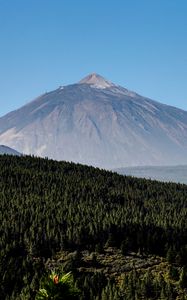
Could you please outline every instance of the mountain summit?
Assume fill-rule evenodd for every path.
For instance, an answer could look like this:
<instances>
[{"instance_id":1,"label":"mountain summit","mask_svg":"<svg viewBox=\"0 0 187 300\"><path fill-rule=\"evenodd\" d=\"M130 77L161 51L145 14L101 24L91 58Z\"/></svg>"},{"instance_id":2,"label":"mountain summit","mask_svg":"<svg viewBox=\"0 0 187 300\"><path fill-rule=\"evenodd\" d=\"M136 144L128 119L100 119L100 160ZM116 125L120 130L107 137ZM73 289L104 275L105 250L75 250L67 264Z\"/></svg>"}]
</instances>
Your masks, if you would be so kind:
<instances>
[{"instance_id":1,"label":"mountain summit","mask_svg":"<svg viewBox=\"0 0 187 300\"><path fill-rule=\"evenodd\" d=\"M87 84L92 85L99 88L107 88L115 86L113 83L107 80L103 77L96 73L91 73L80 81L78 82L81 84Z\"/></svg>"},{"instance_id":2,"label":"mountain summit","mask_svg":"<svg viewBox=\"0 0 187 300\"><path fill-rule=\"evenodd\" d=\"M180 109L162 104L137 94L112 83L101 76L94 73L84 78L78 83L69 85L44 94L19 109L8 114L0 118L0 144L4 144L16 149L22 153L46 157L61 160L72 161L109 169L116 168L121 168L126 166L155 165L166 165L187 164L187 112Z\"/></svg>"}]
</instances>

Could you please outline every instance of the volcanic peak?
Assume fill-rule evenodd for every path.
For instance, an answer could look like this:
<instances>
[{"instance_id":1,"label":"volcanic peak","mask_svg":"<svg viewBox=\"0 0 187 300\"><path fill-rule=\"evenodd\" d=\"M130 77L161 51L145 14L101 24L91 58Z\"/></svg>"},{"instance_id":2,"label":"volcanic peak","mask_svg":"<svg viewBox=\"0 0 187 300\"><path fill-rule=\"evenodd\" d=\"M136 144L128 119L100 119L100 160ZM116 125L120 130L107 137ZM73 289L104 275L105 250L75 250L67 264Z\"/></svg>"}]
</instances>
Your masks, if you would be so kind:
<instances>
[{"instance_id":1,"label":"volcanic peak","mask_svg":"<svg viewBox=\"0 0 187 300\"><path fill-rule=\"evenodd\" d=\"M86 76L86 77L79 81L79 84L87 84L97 88L104 88L102 89L107 88L114 87L115 85L111 82L107 80L103 77L100 75L96 73L92 73Z\"/></svg>"}]
</instances>

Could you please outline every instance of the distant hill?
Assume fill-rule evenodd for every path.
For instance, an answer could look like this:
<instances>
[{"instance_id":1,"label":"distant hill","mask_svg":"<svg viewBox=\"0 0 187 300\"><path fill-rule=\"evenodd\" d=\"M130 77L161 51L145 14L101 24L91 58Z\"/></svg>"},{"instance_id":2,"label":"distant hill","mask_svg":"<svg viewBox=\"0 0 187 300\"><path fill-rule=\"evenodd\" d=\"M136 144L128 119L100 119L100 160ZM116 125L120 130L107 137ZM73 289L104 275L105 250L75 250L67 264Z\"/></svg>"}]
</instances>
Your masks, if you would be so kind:
<instances>
[{"instance_id":1,"label":"distant hill","mask_svg":"<svg viewBox=\"0 0 187 300\"><path fill-rule=\"evenodd\" d=\"M4 154L15 155L19 155L17 156L21 155L19 152L11 148L4 145L0 145L0 155Z\"/></svg>"},{"instance_id":2,"label":"distant hill","mask_svg":"<svg viewBox=\"0 0 187 300\"><path fill-rule=\"evenodd\" d=\"M167 182L171 182L182 183L187 184L187 166L147 166L141 167L133 167L116 169L115 172L116 170L119 174L149 179L162 181Z\"/></svg>"},{"instance_id":3,"label":"distant hill","mask_svg":"<svg viewBox=\"0 0 187 300\"><path fill-rule=\"evenodd\" d=\"M0 118L0 143L16 149L22 153L29 154L56 159L76 162L108 169L120 168L125 166L150 165L182 165L187 164L187 112L183 110L154 101L113 83L109 81L97 74L94 73L89 75L77 83L71 85L59 87L58 89L44 94L22 107Z\"/></svg>"}]
</instances>

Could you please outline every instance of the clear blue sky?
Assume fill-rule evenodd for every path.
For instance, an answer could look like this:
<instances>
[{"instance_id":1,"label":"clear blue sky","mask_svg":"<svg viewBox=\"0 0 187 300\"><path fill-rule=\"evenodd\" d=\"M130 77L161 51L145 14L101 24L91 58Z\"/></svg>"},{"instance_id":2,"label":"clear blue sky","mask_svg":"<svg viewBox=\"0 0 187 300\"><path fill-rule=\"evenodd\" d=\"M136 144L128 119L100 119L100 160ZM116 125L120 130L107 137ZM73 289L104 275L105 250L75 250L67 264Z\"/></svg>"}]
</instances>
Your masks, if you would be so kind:
<instances>
[{"instance_id":1,"label":"clear blue sky","mask_svg":"<svg viewBox=\"0 0 187 300\"><path fill-rule=\"evenodd\" d=\"M60 85L64 85L76 82L89 73L97 72L113 82L135 91L143 95L167 104L173 105L187 110L187 0L181 0L0 0L0 115L17 108L43 93L56 88Z\"/></svg>"}]
</instances>

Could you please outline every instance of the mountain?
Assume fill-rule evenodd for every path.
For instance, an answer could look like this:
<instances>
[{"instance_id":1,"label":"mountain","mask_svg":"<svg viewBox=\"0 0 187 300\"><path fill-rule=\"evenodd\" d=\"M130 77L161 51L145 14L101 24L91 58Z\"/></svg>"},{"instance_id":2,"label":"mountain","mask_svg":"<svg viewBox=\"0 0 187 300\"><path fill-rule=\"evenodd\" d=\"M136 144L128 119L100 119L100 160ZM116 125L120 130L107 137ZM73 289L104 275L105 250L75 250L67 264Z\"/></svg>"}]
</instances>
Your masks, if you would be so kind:
<instances>
[{"instance_id":1,"label":"mountain","mask_svg":"<svg viewBox=\"0 0 187 300\"><path fill-rule=\"evenodd\" d=\"M125 175L137 177L149 179L162 181L165 182L174 182L178 183L187 184L187 166L183 165L184 166L146 166L130 167L118 169L114 170L120 174Z\"/></svg>"},{"instance_id":2,"label":"mountain","mask_svg":"<svg viewBox=\"0 0 187 300\"><path fill-rule=\"evenodd\" d=\"M20 156L21 154L15 150L9 147L2 145L0 145L0 155L5 154L13 155L17 155Z\"/></svg>"},{"instance_id":3,"label":"mountain","mask_svg":"<svg viewBox=\"0 0 187 300\"><path fill-rule=\"evenodd\" d=\"M75 84L60 87L53 91L44 94L19 109L12 112L0 118L0 142L14 148L23 153L46 157L47 156L54 159L78 162L85 164L111 169L128 166L147 165L172 165L187 164L187 112L180 109L159 103L130 91L109 81L94 72Z\"/></svg>"}]
</instances>

